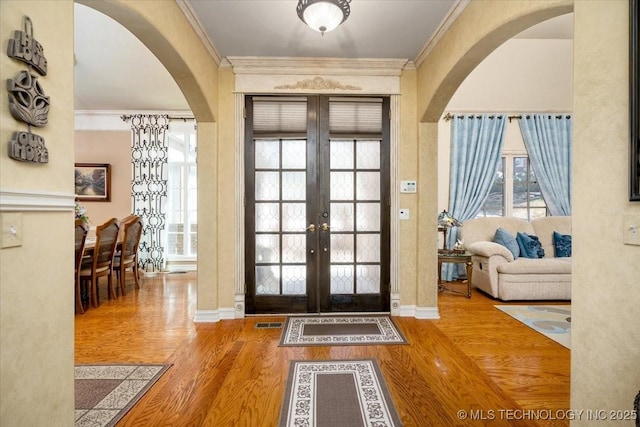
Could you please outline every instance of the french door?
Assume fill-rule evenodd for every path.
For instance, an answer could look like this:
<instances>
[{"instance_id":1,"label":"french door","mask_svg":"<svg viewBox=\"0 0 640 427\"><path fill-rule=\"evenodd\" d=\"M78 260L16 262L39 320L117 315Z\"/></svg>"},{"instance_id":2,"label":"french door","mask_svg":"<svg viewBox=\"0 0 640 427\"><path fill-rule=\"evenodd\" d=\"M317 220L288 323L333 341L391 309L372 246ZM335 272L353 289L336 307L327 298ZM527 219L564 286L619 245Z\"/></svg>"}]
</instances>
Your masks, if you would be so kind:
<instances>
[{"instance_id":1,"label":"french door","mask_svg":"<svg viewBox=\"0 0 640 427\"><path fill-rule=\"evenodd\" d=\"M246 100L245 183L246 211L245 218L246 306L249 313L389 312L390 288L389 249L390 245L389 142L389 99L385 97L366 98L315 96L280 97L248 96Z\"/></svg>"}]
</instances>

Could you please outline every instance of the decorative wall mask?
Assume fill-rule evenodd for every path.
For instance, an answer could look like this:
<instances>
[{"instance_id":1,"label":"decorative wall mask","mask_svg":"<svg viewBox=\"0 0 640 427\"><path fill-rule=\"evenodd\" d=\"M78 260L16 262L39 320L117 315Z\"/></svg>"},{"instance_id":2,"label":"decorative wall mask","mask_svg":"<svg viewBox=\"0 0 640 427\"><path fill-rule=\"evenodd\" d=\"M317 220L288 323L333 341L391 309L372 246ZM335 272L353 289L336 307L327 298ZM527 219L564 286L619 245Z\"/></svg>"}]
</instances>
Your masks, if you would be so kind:
<instances>
[{"instance_id":1,"label":"decorative wall mask","mask_svg":"<svg viewBox=\"0 0 640 427\"><path fill-rule=\"evenodd\" d=\"M47 74L47 60L44 55L42 46L33 36L33 28L32 23L29 17L24 16L24 31L14 31L14 38L8 41L7 53L9 57L22 61L32 66L43 76Z\"/></svg>"},{"instance_id":2,"label":"decorative wall mask","mask_svg":"<svg viewBox=\"0 0 640 427\"><path fill-rule=\"evenodd\" d=\"M49 104L49 97L45 96L43 89L38 81L37 76L33 75L26 71L22 71L17 76L12 79L7 80L7 88L9 92L9 108L11 113L14 118L37 127L42 127L46 125L48 120Z\"/></svg>"}]
</instances>

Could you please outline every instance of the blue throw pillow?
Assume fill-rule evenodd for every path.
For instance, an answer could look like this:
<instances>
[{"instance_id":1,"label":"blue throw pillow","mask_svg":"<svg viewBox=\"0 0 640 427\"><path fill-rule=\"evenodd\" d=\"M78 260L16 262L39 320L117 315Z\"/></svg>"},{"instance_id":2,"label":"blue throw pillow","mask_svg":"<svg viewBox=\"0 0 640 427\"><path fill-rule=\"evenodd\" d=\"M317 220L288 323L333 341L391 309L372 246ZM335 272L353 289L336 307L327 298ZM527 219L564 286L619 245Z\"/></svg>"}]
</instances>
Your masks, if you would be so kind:
<instances>
[{"instance_id":1,"label":"blue throw pillow","mask_svg":"<svg viewBox=\"0 0 640 427\"><path fill-rule=\"evenodd\" d=\"M572 235L564 235L554 231L553 233L554 253L555 257L572 257Z\"/></svg>"},{"instance_id":2,"label":"blue throw pillow","mask_svg":"<svg viewBox=\"0 0 640 427\"><path fill-rule=\"evenodd\" d=\"M515 237L506 230L502 228L498 228L494 236L494 242L502 245L506 247L513 255L516 260L520 254L520 249Z\"/></svg>"},{"instance_id":3,"label":"blue throw pillow","mask_svg":"<svg viewBox=\"0 0 640 427\"><path fill-rule=\"evenodd\" d=\"M545 254L540 242L537 236L527 234L518 232L516 236L516 240L519 246L520 250L520 256L527 258L543 258Z\"/></svg>"}]
</instances>

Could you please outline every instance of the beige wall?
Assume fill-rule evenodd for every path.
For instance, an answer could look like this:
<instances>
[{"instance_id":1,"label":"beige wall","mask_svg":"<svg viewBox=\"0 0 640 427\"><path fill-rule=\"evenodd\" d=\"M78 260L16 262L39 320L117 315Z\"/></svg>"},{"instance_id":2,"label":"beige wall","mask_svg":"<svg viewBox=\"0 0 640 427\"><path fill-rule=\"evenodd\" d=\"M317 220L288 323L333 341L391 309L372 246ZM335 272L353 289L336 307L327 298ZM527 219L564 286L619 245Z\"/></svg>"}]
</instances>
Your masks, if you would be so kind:
<instances>
[{"instance_id":1,"label":"beige wall","mask_svg":"<svg viewBox=\"0 0 640 427\"><path fill-rule=\"evenodd\" d=\"M22 197L18 204L31 209L16 208L22 215L22 247L0 249L0 423L3 427L40 426L48 425L73 426L74 415L73 380L74 305L73 280L73 180L74 135L73 108L73 3L69 1L24 1L2 0L0 4L0 31L3 49L0 58L0 73L3 77L0 101L0 140L3 148L0 157L0 197L15 190ZM6 56L7 38L16 30L23 30L23 15L31 17L36 40L42 44L48 63L48 74L38 78L46 95L50 97L50 109L47 126L33 129L33 133L44 137L49 153L49 164L39 165L18 162L6 157L6 146L14 131L27 131L26 124L14 120L9 113L5 80L26 69L26 65ZM33 206L44 200L51 200L55 206ZM6 216L8 207L3 202L0 214Z\"/></svg>"},{"instance_id":2,"label":"beige wall","mask_svg":"<svg viewBox=\"0 0 640 427\"><path fill-rule=\"evenodd\" d=\"M577 409L628 410L632 408L633 399L640 389L640 291L640 246L623 245L622 214L640 214L640 203L628 203L629 126L628 81L628 0L610 1L577 1L575 5L574 90L574 107L573 230L575 246L573 267L572 352L571 407ZM607 421L596 425L633 425L633 421L617 422L608 417ZM594 421L580 420L575 426L592 426Z\"/></svg>"},{"instance_id":3,"label":"beige wall","mask_svg":"<svg viewBox=\"0 0 640 427\"><path fill-rule=\"evenodd\" d=\"M215 312L213 317L217 317L217 312L219 305L218 252L219 245L218 240L218 179L217 124L209 122L205 123L198 122L197 127L198 155L198 275L197 311Z\"/></svg>"},{"instance_id":4,"label":"beige wall","mask_svg":"<svg viewBox=\"0 0 640 427\"><path fill-rule=\"evenodd\" d=\"M111 202L90 202L82 201L78 203L85 207L90 220L90 226L95 227L114 217L120 219L132 213L131 190L131 131L75 131L75 163L107 163L111 165Z\"/></svg>"},{"instance_id":5,"label":"beige wall","mask_svg":"<svg viewBox=\"0 0 640 427\"><path fill-rule=\"evenodd\" d=\"M219 198L218 211L219 216L218 229L218 244L221 249L219 253L219 266L218 285L220 290L219 307L228 309L234 306L234 299L237 282L244 283L244 277L237 277L236 266L236 250L238 243L236 237L236 227L244 227L244 224L236 224L236 199L243 196L243 191L236 191L236 174L235 117L236 112L235 103L234 83L235 79L231 68L221 68L219 72L219 115L220 123L218 129L219 140L218 151Z\"/></svg>"},{"instance_id":6,"label":"beige wall","mask_svg":"<svg viewBox=\"0 0 640 427\"><path fill-rule=\"evenodd\" d=\"M432 184L428 181L418 180L418 154L416 96L416 69L408 69L401 74L401 93L400 102L401 124L400 139L398 149L398 180L417 180L418 189ZM418 284L417 268L419 261L417 250L417 225L418 199L417 195L400 193L398 202L401 209L409 209L415 219L399 221L399 233L398 252L403 255L398 257L399 263L398 281L399 281L400 300L401 306L415 306L417 299Z\"/></svg>"}]
</instances>

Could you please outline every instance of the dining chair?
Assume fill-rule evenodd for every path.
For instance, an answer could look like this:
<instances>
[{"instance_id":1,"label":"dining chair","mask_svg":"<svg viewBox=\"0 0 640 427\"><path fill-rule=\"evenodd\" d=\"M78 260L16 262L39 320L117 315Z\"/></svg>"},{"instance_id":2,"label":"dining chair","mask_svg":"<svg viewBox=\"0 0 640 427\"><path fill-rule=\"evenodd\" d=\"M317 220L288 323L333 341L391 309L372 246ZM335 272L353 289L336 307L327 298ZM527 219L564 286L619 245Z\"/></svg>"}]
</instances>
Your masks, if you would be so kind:
<instances>
[{"instance_id":1,"label":"dining chair","mask_svg":"<svg viewBox=\"0 0 640 427\"><path fill-rule=\"evenodd\" d=\"M118 218L113 218L96 228L96 236L95 247L92 258L90 263L83 264L79 275L81 280L89 285L92 307L99 307L99 292L98 284L100 277L107 277L107 290L108 298L117 298L112 285L113 269L113 261L118 240L120 225Z\"/></svg>"},{"instance_id":2,"label":"dining chair","mask_svg":"<svg viewBox=\"0 0 640 427\"><path fill-rule=\"evenodd\" d=\"M138 249L143 227L142 220L139 216L131 215L122 220L124 235L122 242L121 249L116 254L114 258L114 268L119 283L121 295L125 295L125 274L126 270L131 269L134 275L135 288L140 289L138 270Z\"/></svg>"},{"instance_id":3,"label":"dining chair","mask_svg":"<svg viewBox=\"0 0 640 427\"><path fill-rule=\"evenodd\" d=\"M80 281L80 275L79 275L83 258L87 234L89 229L86 223L82 220L76 218L75 223L75 272L74 276L75 286L75 290L76 312L83 315L84 311Z\"/></svg>"},{"instance_id":4,"label":"dining chair","mask_svg":"<svg viewBox=\"0 0 640 427\"><path fill-rule=\"evenodd\" d=\"M120 220L121 224L123 224L134 220L141 217L138 217L140 216L133 214L131 214L125 217Z\"/></svg>"}]
</instances>

